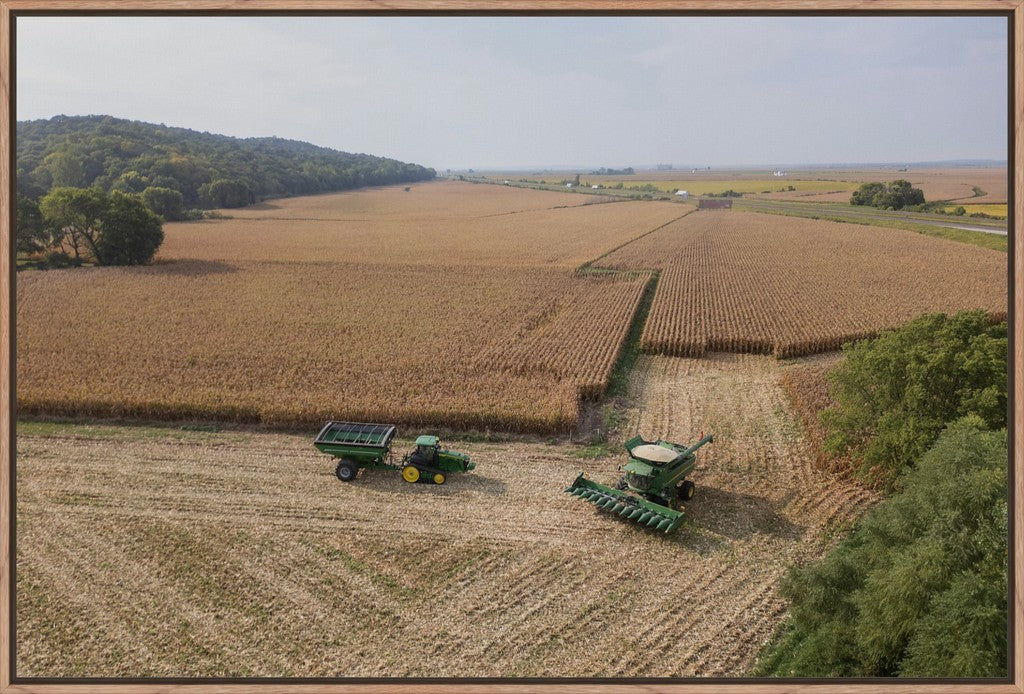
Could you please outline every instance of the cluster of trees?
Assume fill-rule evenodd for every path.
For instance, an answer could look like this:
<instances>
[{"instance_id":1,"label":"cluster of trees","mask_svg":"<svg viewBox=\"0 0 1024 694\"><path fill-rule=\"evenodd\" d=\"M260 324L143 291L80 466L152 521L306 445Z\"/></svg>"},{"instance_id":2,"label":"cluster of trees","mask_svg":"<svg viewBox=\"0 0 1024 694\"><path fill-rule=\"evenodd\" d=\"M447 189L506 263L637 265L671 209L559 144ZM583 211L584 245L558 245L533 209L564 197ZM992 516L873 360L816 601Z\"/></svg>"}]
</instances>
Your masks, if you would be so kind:
<instances>
[{"instance_id":1,"label":"cluster of trees","mask_svg":"<svg viewBox=\"0 0 1024 694\"><path fill-rule=\"evenodd\" d=\"M187 208L238 207L265 198L343 190L358 187L430 180L436 175L433 169L376 156L346 153L301 142L276 138L251 138L243 139L104 116L59 117L16 124L18 193L37 201L54 187L97 188L141 195L153 187L150 197L169 198L168 190L181 194L181 213L177 212L176 199L170 203L173 214L183 214Z\"/></svg>"},{"instance_id":2,"label":"cluster of trees","mask_svg":"<svg viewBox=\"0 0 1024 694\"><path fill-rule=\"evenodd\" d=\"M628 167L621 169L617 169L601 167L597 170L591 171L590 175L634 175L635 171L632 167Z\"/></svg>"},{"instance_id":3,"label":"cluster of trees","mask_svg":"<svg viewBox=\"0 0 1024 694\"><path fill-rule=\"evenodd\" d=\"M888 183L876 182L864 183L852 194L850 202L852 205L873 206L882 209L898 210L910 206L926 204L922 189L912 187L909 181L899 179Z\"/></svg>"},{"instance_id":4,"label":"cluster of trees","mask_svg":"<svg viewBox=\"0 0 1024 694\"><path fill-rule=\"evenodd\" d=\"M1007 673L1007 354L1007 323L992 325L983 312L967 312L951 317L929 314L880 337L846 349L846 361L831 374L838 405L824 415L832 449L861 456L865 472L888 481L892 494L867 514L842 541L819 562L789 570L780 592L791 601L790 616L757 668L762 675L838 677L877 676L934 677L999 677Z\"/></svg>"},{"instance_id":5,"label":"cluster of trees","mask_svg":"<svg viewBox=\"0 0 1024 694\"><path fill-rule=\"evenodd\" d=\"M18 253L35 254L49 251L44 263L48 266L80 265L85 262L101 265L135 265L149 263L163 240L162 219L145 204L141 196L114 191L109 193L99 188L77 188L63 187L54 189L38 202L20 194L17 199L16 218L16 245Z\"/></svg>"}]
</instances>

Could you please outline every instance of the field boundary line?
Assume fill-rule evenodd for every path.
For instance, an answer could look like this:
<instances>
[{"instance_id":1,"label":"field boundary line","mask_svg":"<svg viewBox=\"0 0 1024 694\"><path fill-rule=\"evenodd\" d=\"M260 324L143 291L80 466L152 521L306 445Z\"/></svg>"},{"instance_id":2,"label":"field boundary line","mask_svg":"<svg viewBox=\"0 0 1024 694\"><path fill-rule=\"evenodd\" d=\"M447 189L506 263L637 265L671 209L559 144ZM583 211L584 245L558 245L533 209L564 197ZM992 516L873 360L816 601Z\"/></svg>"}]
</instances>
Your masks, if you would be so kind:
<instances>
[{"instance_id":1,"label":"field boundary line","mask_svg":"<svg viewBox=\"0 0 1024 694\"><path fill-rule=\"evenodd\" d=\"M576 269L575 273L582 273L592 269L595 270L620 271L615 268L605 268L598 266L594 266L595 263L617 251L683 218L697 211L696 207L677 217L672 219L621 244L590 261L585 262ZM640 268L643 270L655 270L655 268Z\"/></svg>"}]
</instances>

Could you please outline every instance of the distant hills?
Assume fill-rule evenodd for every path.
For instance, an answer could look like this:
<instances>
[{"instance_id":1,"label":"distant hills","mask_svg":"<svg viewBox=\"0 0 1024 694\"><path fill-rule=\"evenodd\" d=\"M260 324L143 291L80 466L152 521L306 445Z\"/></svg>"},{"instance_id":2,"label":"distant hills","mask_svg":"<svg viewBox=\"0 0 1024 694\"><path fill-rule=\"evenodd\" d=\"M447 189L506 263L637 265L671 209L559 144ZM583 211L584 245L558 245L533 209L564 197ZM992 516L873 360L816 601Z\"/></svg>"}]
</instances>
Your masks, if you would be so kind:
<instances>
[{"instance_id":1,"label":"distant hills","mask_svg":"<svg viewBox=\"0 0 1024 694\"><path fill-rule=\"evenodd\" d=\"M101 115L57 116L50 119L18 122L16 128L17 163L16 168L18 193L37 199L56 186L91 187L139 193L149 187L167 188L179 191L189 207L236 207L266 198L344 190L368 186L423 181L435 178L434 169L382 157L343 152L303 142L272 137L245 139Z\"/></svg>"}]
</instances>

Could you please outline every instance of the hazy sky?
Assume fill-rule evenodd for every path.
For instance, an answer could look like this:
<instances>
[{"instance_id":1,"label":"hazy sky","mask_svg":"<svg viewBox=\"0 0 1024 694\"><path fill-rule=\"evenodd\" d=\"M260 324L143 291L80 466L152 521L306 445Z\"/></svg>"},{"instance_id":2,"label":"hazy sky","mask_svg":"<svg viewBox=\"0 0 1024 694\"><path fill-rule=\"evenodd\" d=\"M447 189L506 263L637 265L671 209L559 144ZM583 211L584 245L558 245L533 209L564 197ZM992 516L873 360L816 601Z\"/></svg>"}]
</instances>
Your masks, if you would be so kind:
<instances>
[{"instance_id":1,"label":"hazy sky","mask_svg":"<svg viewBox=\"0 0 1024 694\"><path fill-rule=\"evenodd\" d=\"M23 17L17 19L17 118L23 120L65 115L103 114L243 137L277 135L348 151L382 155L444 169L467 167L639 166L670 162L678 166L920 161L965 158L1005 159L1007 143L1007 18L998 17L243 17Z\"/></svg>"}]
</instances>

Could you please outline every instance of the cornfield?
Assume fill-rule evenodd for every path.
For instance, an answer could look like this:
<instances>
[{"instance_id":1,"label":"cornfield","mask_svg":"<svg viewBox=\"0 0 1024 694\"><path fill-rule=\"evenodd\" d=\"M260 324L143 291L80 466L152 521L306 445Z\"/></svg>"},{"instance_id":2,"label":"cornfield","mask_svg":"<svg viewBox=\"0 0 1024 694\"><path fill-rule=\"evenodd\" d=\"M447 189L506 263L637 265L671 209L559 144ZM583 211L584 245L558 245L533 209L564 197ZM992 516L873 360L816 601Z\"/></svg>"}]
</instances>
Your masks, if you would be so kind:
<instances>
[{"instance_id":1,"label":"cornfield","mask_svg":"<svg viewBox=\"0 0 1024 694\"><path fill-rule=\"evenodd\" d=\"M259 423L282 427L310 427L332 417L461 428L565 431L577 422L579 399L602 392L648 277L577 277L555 269L484 269L471 267L371 266L331 263L240 263L234 266L208 261L184 261L139 268L105 268L25 274L18 282L18 395L21 412L68 416L130 417L159 420L206 419Z\"/></svg>"},{"instance_id":2,"label":"cornfield","mask_svg":"<svg viewBox=\"0 0 1024 694\"><path fill-rule=\"evenodd\" d=\"M783 358L838 349L845 342L866 337L927 312L985 309L996 317L1005 315L1007 303L1007 255L998 252L897 230L740 212L699 212L678 220L610 254L600 262L608 267L661 269L660 281L640 345L647 351L676 356L696 356L715 351L763 353Z\"/></svg>"}]
</instances>

